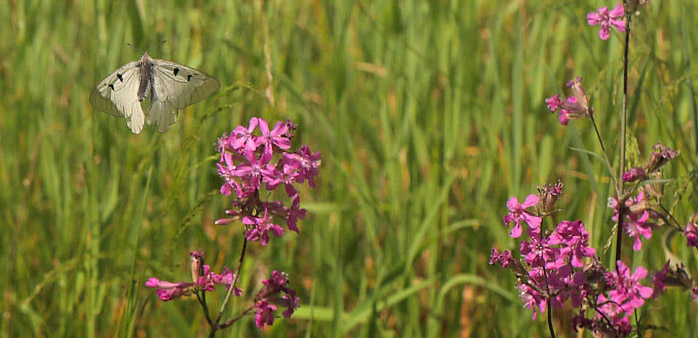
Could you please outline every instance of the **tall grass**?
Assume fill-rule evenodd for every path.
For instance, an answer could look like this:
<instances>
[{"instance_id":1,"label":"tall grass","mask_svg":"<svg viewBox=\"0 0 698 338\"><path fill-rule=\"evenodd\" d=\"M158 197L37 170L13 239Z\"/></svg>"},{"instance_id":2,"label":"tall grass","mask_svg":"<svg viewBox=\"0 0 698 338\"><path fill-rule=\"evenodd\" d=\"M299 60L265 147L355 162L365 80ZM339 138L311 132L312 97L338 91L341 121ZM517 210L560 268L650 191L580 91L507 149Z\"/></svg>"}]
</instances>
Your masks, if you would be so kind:
<instances>
[{"instance_id":1,"label":"tall grass","mask_svg":"<svg viewBox=\"0 0 698 338\"><path fill-rule=\"evenodd\" d=\"M216 192L221 182L215 171L214 143L219 136L256 115L271 121L290 118L299 125L296 141L324 154L317 189L303 193L310 217L301 224L301 234L286 236L264 250L254 245L242 272L245 294L253 294L259 280L273 269L288 271L303 305L291 320L279 320L268 334L302 336L535 336L547 333L544 321L532 321L515 293L513 278L505 271L487 266L491 246L513 247L501 220L507 198L531 193L536 185L562 178L566 187L564 215L591 224L592 245L599 247L610 237L612 224L606 204L610 184L600 161L571 147L598 151L590 124L581 121L561 128L542 102L574 76L583 76L611 150L619 132L621 43L602 43L584 21L586 13L608 3L595 0L593 6L575 1L206 1L16 1L0 2L0 240L1 335L14 336L191 336L206 333L206 324L195 301L161 302L143 284L153 274L176 281L187 277L187 251L202 248L212 266L232 265L241 246L240 226L218 227L212 221L222 216L229 200ZM679 212L688 213L696 207L691 180L696 162L694 56L698 37L692 27L698 7L695 2L656 0L636 25L631 74L631 132L637 136L637 157L659 140L683 153L667 170L683 180L672 187ZM124 121L94 110L88 103L89 92L105 76L124 63L141 57L127 42L158 57L196 67L218 78L223 86L217 95L180 112L179 120L165 135L148 128L133 136ZM671 292L652 305L651 320L677 336L698 335L696 308L685 293ZM653 238L644 257L633 257L659 267L670 251L696 272L695 252L670 239ZM250 317L222 336L263 336Z\"/></svg>"}]
</instances>

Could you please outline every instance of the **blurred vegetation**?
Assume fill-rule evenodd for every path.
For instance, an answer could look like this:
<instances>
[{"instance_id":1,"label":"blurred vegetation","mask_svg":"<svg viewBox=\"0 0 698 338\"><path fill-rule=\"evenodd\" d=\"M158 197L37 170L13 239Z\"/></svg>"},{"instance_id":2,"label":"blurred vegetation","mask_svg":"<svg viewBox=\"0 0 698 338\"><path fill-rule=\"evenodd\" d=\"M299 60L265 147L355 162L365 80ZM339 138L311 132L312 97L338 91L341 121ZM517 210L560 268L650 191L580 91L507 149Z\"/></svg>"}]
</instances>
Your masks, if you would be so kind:
<instances>
[{"instance_id":1,"label":"blurred vegetation","mask_svg":"<svg viewBox=\"0 0 698 338\"><path fill-rule=\"evenodd\" d=\"M301 235L288 234L264 248L252 245L242 272L242 287L248 297L258 290L260 281L274 269L287 271L303 302L292 320L279 320L266 332L258 331L251 316L218 336L265 336L527 337L547 335L544 319L533 320L518 298L512 274L487 264L491 248L517 248L501 221L509 196L526 197L538 185L561 178L565 185L561 218L583 220L590 230L594 247L604 247L613 228L606 202L611 190L600 160L572 148L600 151L588 121L573 121L565 128L545 109L544 98L567 89L563 85L574 76L583 76L611 155L617 161L622 62L621 35L603 43L586 23L586 13L612 3L568 1L399 0L353 1L37 1L0 1L0 254L0 336L193 336L207 334L207 325L195 300L161 303L143 283L153 275L168 280L187 280L188 251L201 248L216 272L224 265L234 268L241 245L240 226L214 226L231 201L220 194L214 154L216 138L257 115L273 122L289 118L299 125L295 145L307 144L324 155L317 189L302 191L309 216L301 225ZM658 140L682 153L665 171L678 180L667 187L667 204L683 222L696 207L691 177L696 164L694 60L698 39L695 26L698 4L694 1L654 0L634 23L631 53L631 131L636 139L635 157L641 162ZM141 56L129 43L153 56L198 68L221 80L219 93L181 112L177 123L162 135L149 126L139 135L132 135L124 120L93 110L87 99L94 86L116 68ZM696 306L686 293L673 290L645 307L642 320L680 337L698 336ZM698 272L695 255L679 237L657 232L639 255L627 250L628 262L658 269L670 253ZM231 317L246 304L241 298L232 304ZM555 323L565 335L570 325L561 319ZM613 249L599 252L605 262L611 260Z\"/></svg>"}]
</instances>

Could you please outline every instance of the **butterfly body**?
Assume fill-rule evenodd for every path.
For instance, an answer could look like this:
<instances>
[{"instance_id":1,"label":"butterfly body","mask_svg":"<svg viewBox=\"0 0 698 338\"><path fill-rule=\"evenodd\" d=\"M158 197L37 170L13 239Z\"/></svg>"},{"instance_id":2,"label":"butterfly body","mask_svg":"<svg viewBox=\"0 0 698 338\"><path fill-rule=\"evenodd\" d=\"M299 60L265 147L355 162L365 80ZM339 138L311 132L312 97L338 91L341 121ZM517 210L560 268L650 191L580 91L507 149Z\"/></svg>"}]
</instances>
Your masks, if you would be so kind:
<instances>
[{"instance_id":1,"label":"butterfly body","mask_svg":"<svg viewBox=\"0 0 698 338\"><path fill-rule=\"evenodd\" d=\"M146 52L138 64L140 83L138 93L138 99L142 102L145 98L149 91L151 96L152 97L157 98L157 94L156 94L152 85L154 82L154 65L151 58Z\"/></svg>"},{"instance_id":2,"label":"butterfly body","mask_svg":"<svg viewBox=\"0 0 698 338\"><path fill-rule=\"evenodd\" d=\"M158 132L165 132L176 120L178 110L202 100L217 90L220 85L216 79L198 70L166 60L152 59L146 52L139 61L131 62L121 67L100 82L90 95L90 102L97 109L113 115L125 117L133 133L140 133L145 123L149 125L158 124ZM148 107L144 113L140 105L147 98L149 102Z\"/></svg>"}]
</instances>

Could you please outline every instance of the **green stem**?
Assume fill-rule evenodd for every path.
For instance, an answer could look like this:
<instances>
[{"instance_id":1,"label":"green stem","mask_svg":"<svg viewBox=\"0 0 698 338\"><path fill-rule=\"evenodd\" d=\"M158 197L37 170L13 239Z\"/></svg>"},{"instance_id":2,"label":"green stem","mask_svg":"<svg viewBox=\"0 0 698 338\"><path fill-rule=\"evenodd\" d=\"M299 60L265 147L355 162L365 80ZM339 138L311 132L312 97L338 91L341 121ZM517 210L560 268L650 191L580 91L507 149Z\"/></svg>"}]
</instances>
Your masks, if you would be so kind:
<instances>
[{"instance_id":1,"label":"green stem","mask_svg":"<svg viewBox=\"0 0 698 338\"><path fill-rule=\"evenodd\" d=\"M602 149L603 156L606 166L609 171L609 177L610 177L614 187L618 196L619 192L619 188L618 183L614 175L613 169L608 156L605 146L594 117L592 113L591 120L598 140Z\"/></svg>"}]
</instances>

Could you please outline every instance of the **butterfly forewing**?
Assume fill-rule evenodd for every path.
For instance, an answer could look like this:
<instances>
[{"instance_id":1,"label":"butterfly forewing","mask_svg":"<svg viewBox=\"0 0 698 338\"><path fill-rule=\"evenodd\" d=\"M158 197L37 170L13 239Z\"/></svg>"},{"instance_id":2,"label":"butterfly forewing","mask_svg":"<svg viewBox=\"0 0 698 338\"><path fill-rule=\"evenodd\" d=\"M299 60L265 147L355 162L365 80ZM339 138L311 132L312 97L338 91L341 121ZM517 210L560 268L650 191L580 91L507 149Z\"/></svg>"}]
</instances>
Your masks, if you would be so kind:
<instances>
[{"instance_id":1,"label":"butterfly forewing","mask_svg":"<svg viewBox=\"0 0 698 338\"><path fill-rule=\"evenodd\" d=\"M192 68L169 61L155 59L153 60L154 77L153 75L154 96L149 107L147 115L147 124L158 123L158 131L163 132L167 130L176 120L176 111L201 100L215 92L220 86L218 81L214 78L204 73Z\"/></svg>"},{"instance_id":2,"label":"butterfly forewing","mask_svg":"<svg viewBox=\"0 0 698 338\"><path fill-rule=\"evenodd\" d=\"M181 109L204 99L219 89L219 82L214 78L202 72L192 68L169 61L154 59L155 73L154 79L156 88L160 90L158 93L158 99L166 102L177 109Z\"/></svg>"},{"instance_id":3,"label":"butterfly forewing","mask_svg":"<svg viewBox=\"0 0 698 338\"><path fill-rule=\"evenodd\" d=\"M138 62L132 62L123 66L103 80L93 91L90 96L90 101L94 107L100 110L116 116L122 116L127 119L127 123L134 133L140 133L144 123L144 115L139 100L135 94L138 89L139 83L139 71Z\"/></svg>"}]
</instances>

